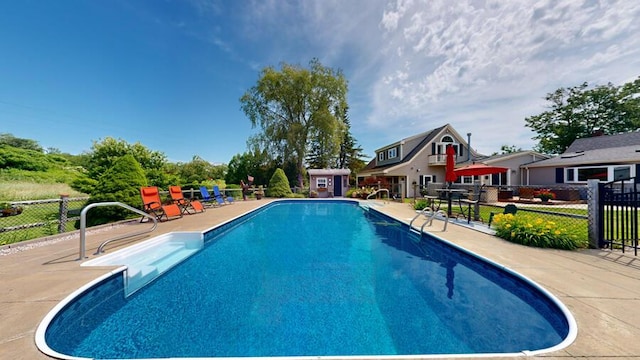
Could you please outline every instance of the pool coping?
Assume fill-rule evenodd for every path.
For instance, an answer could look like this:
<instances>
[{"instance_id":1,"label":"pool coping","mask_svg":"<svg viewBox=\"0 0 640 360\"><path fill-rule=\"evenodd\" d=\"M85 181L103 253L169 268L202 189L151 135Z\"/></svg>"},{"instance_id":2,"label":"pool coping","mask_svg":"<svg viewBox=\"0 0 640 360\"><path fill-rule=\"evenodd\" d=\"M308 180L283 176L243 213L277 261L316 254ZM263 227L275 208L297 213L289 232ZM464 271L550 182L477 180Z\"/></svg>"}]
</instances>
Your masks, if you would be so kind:
<instances>
[{"instance_id":1,"label":"pool coping","mask_svg":"<svg viewBox=\"0 0 640 360\"><path fill-rule=\"evenodd\" d=\"M640 346L635 340L640 334L638 316L635 311L640 305L640 289L637 285L640 278L640 259L626 254L604 250L566 251L530 248L510 243L489 235L452 223L445 234L434 229L433 234L506 266L533 280L561 300L575 316L579 329L576 340L564 349L542 355L547 358L636 357L640 354ZM5 327L0 332L0 353L12 358L45 359L51 358L38 351L34 339L36 328L46 314L68 294L109 269L88 269L77 266L77 241L61 241L43 246L0 256L0 266L6 290L0 296L0 304L5 310L0 316ZM199 218L206 219L208 223L221 223L267 203L264 199L209 210L202 214L160 224L159 232L203 230ZM407 224L416 213L409 205L390 202L377 205L378 210ZM88 239L89 248L95 249L101 240L114 235L117 229L104 234L95 235ZM475 355L459 357L481 357Z\"/></svg>"}]
</instances>

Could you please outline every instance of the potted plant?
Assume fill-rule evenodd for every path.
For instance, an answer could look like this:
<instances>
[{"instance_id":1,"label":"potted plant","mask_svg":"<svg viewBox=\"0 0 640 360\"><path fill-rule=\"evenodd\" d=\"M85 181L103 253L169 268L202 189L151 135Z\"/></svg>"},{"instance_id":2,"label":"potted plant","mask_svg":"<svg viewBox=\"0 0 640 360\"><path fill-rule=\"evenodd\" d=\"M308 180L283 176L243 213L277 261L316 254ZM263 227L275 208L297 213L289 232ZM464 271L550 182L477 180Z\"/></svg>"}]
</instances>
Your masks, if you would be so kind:
<instances>
[{"instance_id":1,"label":"potted plant","mask_svg":"<svg viewBox=\"0 0 640 360\"><path fill-rule=\"evenodd\" d=\"M317 198L318 196L318 192L314 190L311 190L309 193L309 197L312 198Z\"/></svg>"},{"instance_id":2,"label":"potted plant","mask_svg":"<svg viewBox=\"0 0 640 360\"><path fill-rule=\"evenodd\" d=\"M0 202L0 216L4 217L8 216L12 216L21 214L24 208L11 205L9 202Z\"/></svg>"},{"instance_id":3,"label":"potted plant","mask_svg":"<svg viewBox=\"0 0 640 360\"><path fill-rule=\"evenodd\" d=\"M255 195L257 200L261 200L264 195L264 190L262 185L259 185L258 190L255 191L254 194Z\"/></svg>"},{"instance_id":4,"label":"potted plant","mask_svg":"<svg viewBox=\"0 0 640 360\"><path fill-rule=\"evenodd\" d=\"M542 202L545 203L552 199L555 199L555 194L549 190L545 189L537 191L534 195L534 197L541 199Z\"/></svg>"}]
</instances>

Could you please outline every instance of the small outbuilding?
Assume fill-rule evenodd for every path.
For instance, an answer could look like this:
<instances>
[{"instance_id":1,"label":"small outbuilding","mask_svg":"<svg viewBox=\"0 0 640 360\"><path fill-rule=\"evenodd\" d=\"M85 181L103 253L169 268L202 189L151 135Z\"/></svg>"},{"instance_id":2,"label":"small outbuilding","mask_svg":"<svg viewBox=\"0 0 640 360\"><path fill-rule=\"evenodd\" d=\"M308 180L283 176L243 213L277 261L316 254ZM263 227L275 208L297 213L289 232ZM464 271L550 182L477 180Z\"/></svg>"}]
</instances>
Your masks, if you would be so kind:
<instances>
[{"instance_id":1,"label":"small outbuilding","mask_svg":"<svg viewBox=\"0 0 640 360\"><path fill-rule=\"evenodd\" d=\"M349 189L349 181L350 169L310 169L308 172L310 179L310 196L316 196L320 198L343 197Z\"/></svg>"}]
</instances>

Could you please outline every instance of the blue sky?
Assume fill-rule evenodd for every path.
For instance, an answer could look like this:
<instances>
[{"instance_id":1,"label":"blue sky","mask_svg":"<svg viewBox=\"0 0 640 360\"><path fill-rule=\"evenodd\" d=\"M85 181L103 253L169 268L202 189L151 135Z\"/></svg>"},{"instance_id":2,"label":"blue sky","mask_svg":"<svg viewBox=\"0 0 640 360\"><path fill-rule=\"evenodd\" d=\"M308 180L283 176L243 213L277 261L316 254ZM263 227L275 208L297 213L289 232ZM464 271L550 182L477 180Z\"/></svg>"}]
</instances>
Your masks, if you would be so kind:
<instances>
[{"instance_id":1,"label":"blue sky","mask_svg":"<svg viewBox=\"0 0 640 360\"><path fill-rule=\"evenodd\" d=\"M591 84L622 84L640 77L640 2L635 1L423 0L384 1L380 0L270 0L143 0L71 1L22 0L4 2L0 14L0 132L38 141L44 148L53 147L75 155L90 150L93 142L112 136L165 153L171 162L188 162L195 154L213 163L228 163L232 156L247 151L246 140L255 131L240 108L239 97L256 83L261 69L284 62L306 66L314 56L324 65L343 71L349 83L350 117L353 135L369 157L378 148L401 139L449 123L464 136L471 131L473 148L488 155L506 145L532 149L534 133L524 126L524 118L546 111L544 96L558 88L578 85L586 80Z\"/></svg>"}]
</instances>

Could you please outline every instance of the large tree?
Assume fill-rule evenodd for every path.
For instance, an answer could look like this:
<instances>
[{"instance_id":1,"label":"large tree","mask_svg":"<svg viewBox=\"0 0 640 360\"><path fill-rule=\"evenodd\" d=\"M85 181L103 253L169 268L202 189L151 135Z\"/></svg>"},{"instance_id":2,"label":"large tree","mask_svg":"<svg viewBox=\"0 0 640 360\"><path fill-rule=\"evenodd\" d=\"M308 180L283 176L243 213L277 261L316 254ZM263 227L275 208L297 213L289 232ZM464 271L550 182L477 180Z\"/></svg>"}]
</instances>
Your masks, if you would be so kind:
<instances>
[{"instance_id":1,"label":"large tree","mask_svg":"<svg viewBox=\"0 0 640 360\"><path fill-rule=\"evenodd\" d=\"M298 185L303 186L304 163L307 152L312 142L323 143L338 142L343 127L341 115L346 107L347 82L341 70L336 70L323 66L316 58L309 62L309 68L283 63L279 71L272 67L264 68L256 85L247 91L241 98L241 107L250 120L253 127L259 127L263 130L249 139L250 147L258 147L267 151L272 159L281 159L282 165L291 162L296 164ZM333 157L339 149L339 146L328 146L326 151L331 151Z\"/></svg>"},{"instance_id":2,"label":"large tree","mask_svg":"<svg viewBox=\"0 0 640 360\"><path fill-rule=\"evenodd\" d=\"M551 154L560 154L576 139L592 136L597 133L610 134L632 131L640 128L640 77L634 81L620 86L615 86L611 83L590 88L586 82L580 85L569 88L560 88L546 96L545 100L551 103L548 110L538 115L527 117L524 122L537 134L533 139L540 141L535 150Z\"/></svg>"},{"instance_id":3,"label":"large tree","mask_svg":"<svg viewBox=\"0 0 640 360\"><path fill-rule=\"evenodd\" d=\"M115 139L111 137L107 137L100 142L94 141L91 151L86 156L86 163L83 164L87 171L88 177L96 180L110 168L122 157L126 155L132 155L143 169L149 184L163 188L175 184L177 178L168 174L165 168L168 163L164 153L157 151L152 151L140 143L130 144L121 139Z\"/></svg>"}]
</instances>

